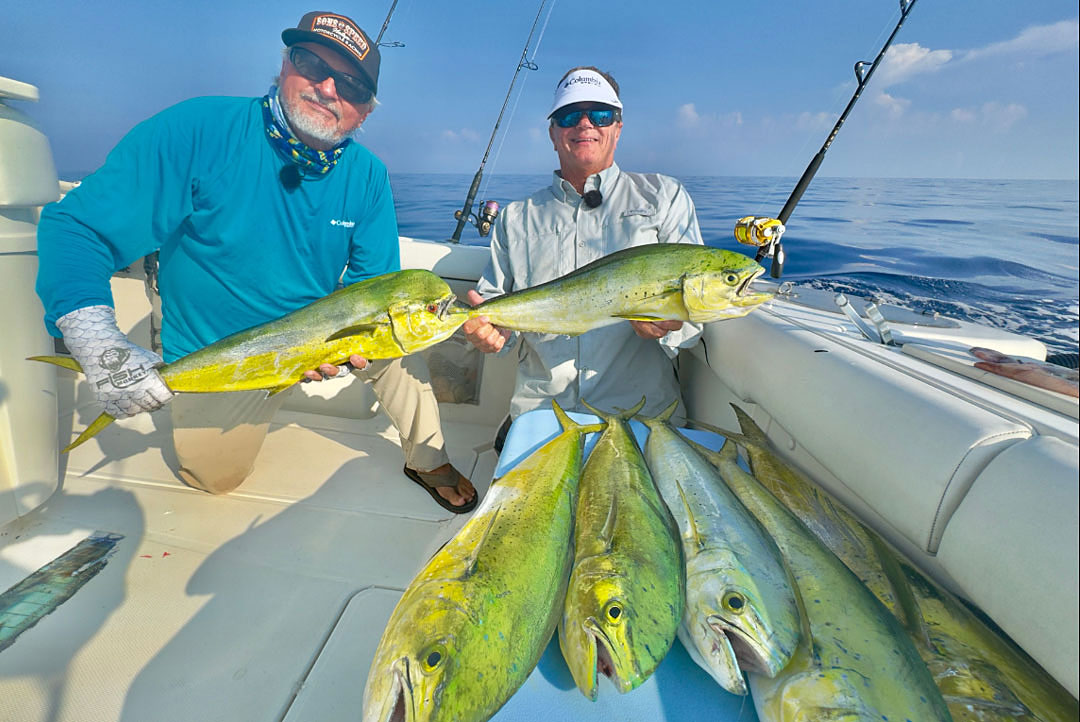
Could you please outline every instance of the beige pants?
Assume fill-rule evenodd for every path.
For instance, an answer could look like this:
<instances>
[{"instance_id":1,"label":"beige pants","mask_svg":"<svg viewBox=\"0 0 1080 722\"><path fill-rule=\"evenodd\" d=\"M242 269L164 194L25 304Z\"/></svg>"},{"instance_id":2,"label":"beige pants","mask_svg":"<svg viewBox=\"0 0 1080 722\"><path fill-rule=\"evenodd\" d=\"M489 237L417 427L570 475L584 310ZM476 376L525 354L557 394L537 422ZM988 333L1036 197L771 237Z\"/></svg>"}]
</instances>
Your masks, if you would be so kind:
<instances>
[{"instance_id":1,"label":"beige pants","mask_svg":"<svg viewBox=\"0 0 1080 722\"><path fill-rule=\"evenodd\" d=\"M174 447L179 461L179 476L190 486L215 494L227 493L238 487L251 472L273 416L293 389L269 397L262 391L254 391L202 394L178 394L171 402ZM365 370L354 372L362 379L371 383L382 408L398 431L407 467L423 471L430 471L448 462L438 409L426 363L420 355L397 359L373 361Z\"/></svg>"}]
</instances>

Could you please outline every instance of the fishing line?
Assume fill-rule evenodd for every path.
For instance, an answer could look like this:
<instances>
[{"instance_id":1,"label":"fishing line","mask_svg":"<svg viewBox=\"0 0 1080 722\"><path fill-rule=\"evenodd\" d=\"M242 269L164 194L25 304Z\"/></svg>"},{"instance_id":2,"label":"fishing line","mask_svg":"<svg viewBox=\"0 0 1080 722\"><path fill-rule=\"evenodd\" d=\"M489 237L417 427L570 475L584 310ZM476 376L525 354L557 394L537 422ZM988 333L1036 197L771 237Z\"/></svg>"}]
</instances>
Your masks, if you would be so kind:
<instances>
[{"instance_id":1,"label":"fishing line","mask_svg":"<svg viewBox=\"0 0 1080 722\"><path fill-rule=\"evenodd\" d=\"M552 0L548 13L529 62L535 69L536 65L535 60L547 28L557 0ZM528 76L526 76L513 103L507 125L512 127L512 121L528 80ZM492 163L493 167L497 167L501 152L509 132L505 132L501 138L496 150ZM487 194L487 188L490 182L490 177L483 182L481 190L481 198Z\"/></svg>"},{"instance_id":2,"label":"fishing line","mask_svg":"<svg viewBox=\"0 0 1080 722\"><path fill-rule=\"evenodd\" d=\"M454 232L448 242L459 243L464 224L473 221L482 237L487 235L498 213L498 204L493 201L483 202L479 215L475 216L472 212L472 207L482 179L483 171L503 117L512 94L513 88L522 69L536 70L537 66L527 59L528 51L547 0L542 0L539 7L530 32L497 119L482 160L468 192L464 205L460 210L455 211L454 215L458 222Z\"/></svg>"},{"instance_id":3,"label":"fishing line","mask_svg":"<svg viewBox=\"0 0 1080 722\"><path fill-rule=\"evenodd\" d=\"M880 65L892 43L917 0L900 0L900 18L872 63L861 61L855 62L854 69L857 82L856 89L822 146L806 168L784 206L776 217L782 225L786 225L794 209L822 163L825 155L874 73ZM771 276L776 279L781 278L784 261L784 253L780 240L783 228L774 236L759 244L754 241L748 241L753 245L758 245L758 251L755 260L760 261L767 256L772 256ZM745 221L752 225L753 218L740 219L736 226L737 238L740 226Z\"/></svg>"}]
</instances>

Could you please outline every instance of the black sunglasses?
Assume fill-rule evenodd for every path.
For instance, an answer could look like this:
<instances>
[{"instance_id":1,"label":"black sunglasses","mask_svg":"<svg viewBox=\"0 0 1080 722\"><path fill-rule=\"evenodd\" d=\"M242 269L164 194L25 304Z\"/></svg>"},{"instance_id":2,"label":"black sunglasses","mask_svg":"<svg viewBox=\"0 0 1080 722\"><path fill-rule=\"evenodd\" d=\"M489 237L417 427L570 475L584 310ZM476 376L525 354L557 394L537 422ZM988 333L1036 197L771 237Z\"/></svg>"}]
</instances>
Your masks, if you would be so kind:
<instances>
[{"instance_id":1,"label":"black sunglasses","mask_svg":"<svg viewBox=\"0 0 1080 722\"><path fill-rule=\"evenodd\" d=\"M291 63L300 75L307 79L316 83L321 83L329 77L333 78L339 96L344 100L353 104L365 104L371 100L373 93L364 81L351 75L337 71L332 68L316 54L304 48L294 45L289 51L288 56Z\"/></svg>"},{"instance_id":2,"label":"black sunglasses","mask_svg":"<svg viewBox=\"0 0 1080 722\"><path fill-rule=\"evenodd\" d=\"M604 127L612 125L615 121L621 121L621 110L613 108L603 109L575 110L562 110L555 113L553 119L556 125L561 128L572 128L579 124L583 116L587 115L591 123L597 127Z\"/></svg>"}]
</instances>

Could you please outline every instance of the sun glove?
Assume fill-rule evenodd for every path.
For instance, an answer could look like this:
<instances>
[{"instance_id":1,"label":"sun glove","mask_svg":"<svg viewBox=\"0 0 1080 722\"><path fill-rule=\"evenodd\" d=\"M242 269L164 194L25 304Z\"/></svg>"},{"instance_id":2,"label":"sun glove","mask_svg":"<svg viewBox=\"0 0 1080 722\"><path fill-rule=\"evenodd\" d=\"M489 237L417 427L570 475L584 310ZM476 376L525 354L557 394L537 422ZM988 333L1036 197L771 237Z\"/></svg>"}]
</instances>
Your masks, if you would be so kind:
<instances>
[{"instance_id":1,"label":"sun glove","mask_svg":"<svg viewBox=\"0 0 1080 722\"><path fill-rule=\"evenodd\" d=\"M79 363L98 401L104 405L106 413L116 418L130 417L145 411L154 411L170 401L173 394L155 369L163 364L162 357L133 343L118 329L114 310L105 304L80 308L63 316L55 322L62 333L65 345Z\"/></svg>"}]
</instances>

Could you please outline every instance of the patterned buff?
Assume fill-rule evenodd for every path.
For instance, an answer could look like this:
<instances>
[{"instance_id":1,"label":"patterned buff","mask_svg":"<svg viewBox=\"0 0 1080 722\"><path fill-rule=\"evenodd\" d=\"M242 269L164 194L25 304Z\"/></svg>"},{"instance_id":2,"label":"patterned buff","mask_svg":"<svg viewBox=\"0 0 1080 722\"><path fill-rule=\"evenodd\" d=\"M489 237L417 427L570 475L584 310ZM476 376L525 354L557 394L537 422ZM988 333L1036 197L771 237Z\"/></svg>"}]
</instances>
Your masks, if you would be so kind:
<instances>
[{"instance_id":1,"label":"patterned buff","mask_svg":"<svg viewBox=\"0 0 1080 722\"><path fill-rule=\"evenodd\" d=\"M269 94L263 97L261 102L266 133L272 145L278 152L304 170L319 174L326 174L337 163L343 151L351 140L347 139L330 151L321 151L312 149L294 136L285 120L278 98L278 89L276 85L270 88Z\"/></svg>"}]
</instances>

